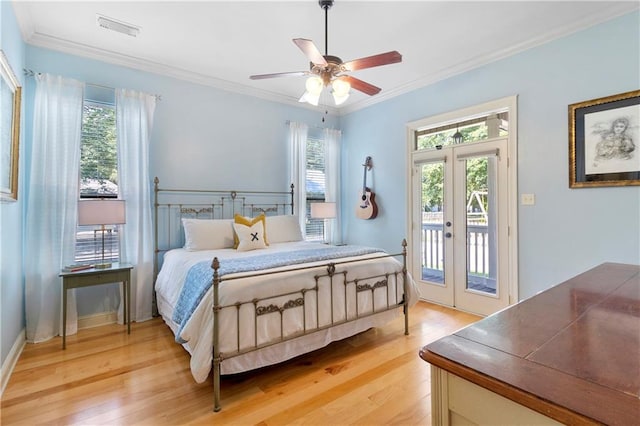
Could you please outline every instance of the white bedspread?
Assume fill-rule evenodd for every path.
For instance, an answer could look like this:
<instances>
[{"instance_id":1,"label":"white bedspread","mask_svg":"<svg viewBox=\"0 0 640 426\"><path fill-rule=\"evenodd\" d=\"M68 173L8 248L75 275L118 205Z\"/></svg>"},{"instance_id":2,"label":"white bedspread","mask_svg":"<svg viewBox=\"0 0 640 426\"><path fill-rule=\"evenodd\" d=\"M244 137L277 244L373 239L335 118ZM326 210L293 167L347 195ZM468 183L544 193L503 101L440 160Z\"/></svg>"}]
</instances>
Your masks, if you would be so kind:
<instances>
[{"instance_id":1,"label":"white bedspread","mask_svg":"<svg viewBox=\"0 0 640 426\"><path fill-rule=\"evenodd\" d=\"M342 324L296 339L274 345L252 352L224 360L221 365L222 375L245 371L280 362L327 345L332 342L384 324L399 314L401 309L395 309ZM198 251L172 250L165 254L163 265L156 282L158 309L164 320L175 333L179 327L172 320L174 310L189 268L197 263L218 257L221 263L226 259L251 256L261 252L291 251L316 247L318 243L297 242L271 244L268 249L254 252L238 252L232 249ZM291 271L296 265L273 269L287 273L222 281L220 285L220 304L224 306L296 290L303 286L310 288L316 284L312 276L324 273L326 261L315 263L319 268L302 271ZM254 347L256 336L259 345L272 341L275 336L279 336L281 324L279 314L272 314L259 317L257 331L254 325L254 306L244 305L240 313L242 333L238 348L236 308L223 309L220 314L220 350L223 354ZM205 381L211 368L212 360L212 337L213 333L212 294L211 288L182 330L182 338L187 341L184 345L191 355L191 371L197 383ZM329 324L331 320L331 311L329 301L329 280L321 281L321 295L317 318L315 310L315 292L310 292L305 296L306 318L302 317L302 309L285 310L284 335L302 332L306 323L307 329ZM373 253L357 257L364 261L336 267L336 273L340 273L345 268L349 269L348 278L367 277L398 271L400 263L394 258L389 257L379 258L385 253ZM342 281L334 278L334 322L344 319L345 312L344 297L336 298L336 294L345 293ZM371 311L371 292L358 293L357 302L360 313ZM386 305L385 288L374 291L374 302L377 310ZM407 300L411 306L418 300L418 293L413 280L409 279ZM356 309L356 297L354 289L351 296L347 296L347 317L354 318ZM391 301L395 301L394 291L401 297L402 289L395 289L395 279L390 279L387 291ZM263 305L284 303L293 296L265 301ZM252 275L252 272L226 276L225 278Z\"/></svg>"}]
</instances>

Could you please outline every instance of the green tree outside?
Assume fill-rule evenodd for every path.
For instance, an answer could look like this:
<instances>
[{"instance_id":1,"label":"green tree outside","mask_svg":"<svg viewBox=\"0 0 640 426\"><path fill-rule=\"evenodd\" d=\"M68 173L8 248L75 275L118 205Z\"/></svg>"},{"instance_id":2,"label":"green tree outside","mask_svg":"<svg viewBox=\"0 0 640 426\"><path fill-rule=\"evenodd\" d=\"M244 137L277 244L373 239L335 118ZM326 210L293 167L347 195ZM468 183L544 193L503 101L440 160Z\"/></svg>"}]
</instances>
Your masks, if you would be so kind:
<instances>
[{"instance_id":1,"label":"green tree outside","mask_svg":"<svg viewBox=\"0 0 640 426\"><path fill-rule=\"evenodd\" d=\"M441 164L432 164L423 168L422 177L422 193L423 207L424 211L442 211L444 202L443 197L443 168ZM473 192L488 193L487 180L487 164L488 162L486 158L472 158L467 160L467 180L466 197L467 201ZM428 149L452 144L453 136L456 130L452 130L419 136L417 142L418 149ZM485 124L480 124L460 129L465 142L475 141L487 139L487 128ZM485 210L487 209L486 198L482 198Z\"/></svg>"},{"instance_id":2,"label":"green tree outside","mask_svg":"<svg viewBox=\"0 0 640 426\"><path fill-rule=\"evenodd\" d=\"M81 196L101 195L112 196L117 195L118 172L117 167L117 151L115 107L91 103L85 103L83 107L83 121L80 168L81 188Z\"/></svg>"}]
</instances>

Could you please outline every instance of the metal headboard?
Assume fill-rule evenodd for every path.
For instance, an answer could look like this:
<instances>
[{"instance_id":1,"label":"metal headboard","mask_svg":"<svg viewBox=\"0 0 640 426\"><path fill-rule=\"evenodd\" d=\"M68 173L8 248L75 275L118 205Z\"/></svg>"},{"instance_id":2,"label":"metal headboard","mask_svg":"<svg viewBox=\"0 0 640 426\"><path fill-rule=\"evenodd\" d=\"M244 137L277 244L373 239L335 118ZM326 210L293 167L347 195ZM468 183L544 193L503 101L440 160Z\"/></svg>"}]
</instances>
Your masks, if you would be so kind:
<instances>
[{"instance_id":1,"label":"metal headboard","mask_svg":"<svg viewBox=\"0 0 640 426\"><path fill-rule=\"evenodd\" d=\"M290 185L290 191L251 191L160 188L159 179L154 177L154 284L157 277L162 254L171 249L184 246L184 233L182 227L182 218L219 219L232 219L236 213L250 217L263 213L270 215L294 214L294 184ZM154 292L153 313L157 313Z\"/></svg>"}]
</instances>

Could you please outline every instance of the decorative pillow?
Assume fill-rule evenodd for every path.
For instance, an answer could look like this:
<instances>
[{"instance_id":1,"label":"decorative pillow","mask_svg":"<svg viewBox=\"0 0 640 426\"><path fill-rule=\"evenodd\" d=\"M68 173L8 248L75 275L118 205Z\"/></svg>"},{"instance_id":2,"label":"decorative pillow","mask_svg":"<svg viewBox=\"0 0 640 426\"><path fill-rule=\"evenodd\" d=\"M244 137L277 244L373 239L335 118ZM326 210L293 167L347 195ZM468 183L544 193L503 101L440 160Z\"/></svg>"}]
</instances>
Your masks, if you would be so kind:
<instances>
[{"instance_id":1,"label":"decorative pillow","mask_svg":"<svg viewBox=\"0 0 640 426\"><path fill-rule=\"evenodd\" d=\"M250 226L238 223L234 223L233 226L239 241L237 248L238 251L247 251L266 248L266 244L264 230L264 220L258 220Z\"/></svg>"},{"instance_id":2,"label":"decorative pillow","mask_svg":"<svg viewBox=\"0 0 640 426\"><path fill-rule=\"evenodd\" d=\"M229 219L214 220L208 219L200 219L182 218L182 222L185 236L185 242L184 249L191 251L230 248L234 246L233 220Z\"/></svg>"},{"instance_id":3,"label":"decorative pillow","mask_svg":"<svg viewBox=\"0 0 640 426\"><path fill-rule=\"evenodd\" d=\"M260 221L261 221L263 226L264 240L265 244L269 245L267 238L266 227L266 217L264 213L261 214L252 219L253 218L248 218L236 213L234 216L234 224L241 224L249 227ZM238 248L239 240L237 230L234 236L234 248Z\"/></svg>"},{"instance_id":4,"label":"decorative pillow","mask_svg":"<svg viewBox=\"0 0 640 426\"><path fill-rule=\"evenodd\" d=\"M269 242L274 243L298 241L302 241L303 239L298 216L294 215L282 215L278 216L266 216L266 225L269 230Z\"/></svg>"}]
</instances>

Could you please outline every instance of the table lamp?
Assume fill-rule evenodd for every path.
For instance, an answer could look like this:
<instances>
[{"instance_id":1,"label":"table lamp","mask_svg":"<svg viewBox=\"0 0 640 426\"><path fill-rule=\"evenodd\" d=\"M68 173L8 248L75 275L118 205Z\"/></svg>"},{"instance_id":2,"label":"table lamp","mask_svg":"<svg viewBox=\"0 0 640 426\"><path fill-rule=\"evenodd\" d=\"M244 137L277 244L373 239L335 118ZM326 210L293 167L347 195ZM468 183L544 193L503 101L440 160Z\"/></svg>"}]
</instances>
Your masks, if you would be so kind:
<instances>
[{"instance_id":1,"label":"table lamp","mask_svg":"<svg viewBox=\"0 0 640 426\"><path fill-rule=\"evenodd\" d=\"M332 219L337 217L337 211L336 202L320 202L316 203L310 203L310 212L311 218L318 219L324 219L323 234L323 242L328 243L326 232L327 224L327 219Z\"/></svg>"},{"instance_id":2,"label":"table lamp","mask_svg":"<svg viewBox=\"0 0 640 426\"><path fill-rule=\"evenodd\" d=\"M111 262L105 262L105 225L112 225L125 224L125 201L117 199L93 199L91 200L81 200L78 204L78 224L82 226L100 225L102 234L102 262L93 266L98 269L105 269L111 267Z\"/></svg>"}]
</instances>

